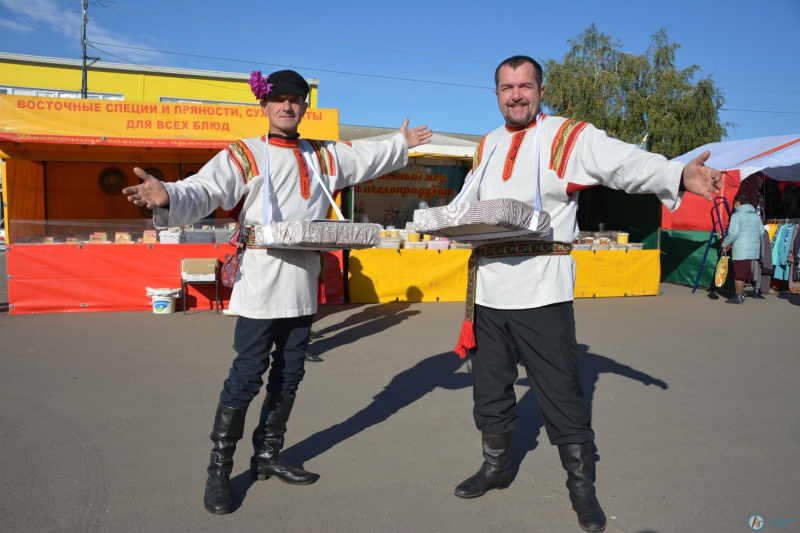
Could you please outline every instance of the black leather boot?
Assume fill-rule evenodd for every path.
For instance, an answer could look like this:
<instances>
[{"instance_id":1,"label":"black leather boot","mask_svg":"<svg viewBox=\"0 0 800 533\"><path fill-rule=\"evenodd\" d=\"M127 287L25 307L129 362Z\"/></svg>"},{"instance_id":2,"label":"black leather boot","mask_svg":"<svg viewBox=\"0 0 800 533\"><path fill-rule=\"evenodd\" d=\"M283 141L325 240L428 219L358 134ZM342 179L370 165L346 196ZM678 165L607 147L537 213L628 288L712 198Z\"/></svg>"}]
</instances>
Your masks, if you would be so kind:
<instances>
[{"instance_id":1,"label":"black leather boot","mask_svg":"<svg viewBox=\"0 0 800 533\"><path fill-rule=\"evenodd\" d=\"M559 445L559 453L563 467L568 473L567 487L572 506L578 517L580 527L585 531L594 532L604 531L606 524L606 517L596 497L592 478L594 470L591 447L591 441L580 444Z\"/></svg>"},{"instance_id":2,"label":"black leather boot","mask_svg":"<svg viewBox=\"0 0 800 533\"><path fill-rule=\"evenodd\" d=\"M491 489L506 489L510 484L510 460L511 434L494 434L482 432L483 455L485 460L479 471L456 487L455 495L461 498L475 498L481 496Z\"/></svg>"},{"instance_id":3,"label":"black leather boot","mask_svg":"<svg viewBox=\"0 0 800 533\"><path fill-rule=\"evenodd\" d=\"M308 351L304 351L304 360L307 362L322 362L325 360L320 357Z\"/></svg>"},{"instance_id":4,"label":"black leather boot","mask_svg":"<svg viewBox=\"0 0 800 533\"><path fill-rule=\"evenodd\" d=\"M283 446L286 427L295 399L295 395L283 394L273 394L268 391L262 407L259 424L253 435L253 442L255 453L251 460L251 475L254 479L265 480L274 476L287 483L302 485L312 484L319 479L318 475L288 465L280 456L280 452Z\"/></svg>"},{"instance_id":5,"label":"black leather boot","mask_svg":"<svg viewBox=\"0 0 800 533\"><path fill-rule=\"evenodd\" d=\"M236 443L242 438L247 408L235 409L219 403L216 414L213 429L210 437L214 444L208 469L209 476L206 483L204 498L205 508L210 512L216 514L225 514L230 512L231 504L231 496L229 480L233 464L233 457L236 447Z\"/></svg>"}]
</instances>

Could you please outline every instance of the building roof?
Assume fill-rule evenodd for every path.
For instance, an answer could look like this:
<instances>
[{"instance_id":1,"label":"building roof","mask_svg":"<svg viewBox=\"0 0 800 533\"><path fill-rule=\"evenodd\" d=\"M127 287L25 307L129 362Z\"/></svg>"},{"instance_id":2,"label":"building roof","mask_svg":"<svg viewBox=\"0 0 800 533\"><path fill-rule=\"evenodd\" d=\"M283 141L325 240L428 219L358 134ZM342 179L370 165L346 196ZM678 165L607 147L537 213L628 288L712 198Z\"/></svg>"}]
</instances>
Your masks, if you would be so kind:
<instances>
[{"instance_id":1,"label":"building roof","mask_svg":"<svg viewBox=\"0 0 800 533\"><path fill-rule=\"evenodd\" d=\"M340 124L339 129L339 136L341 141L350 141L358 139L363 139L380 136L396 132L397 128L376 127ZM440 134L449 137L469 141L473 143L478 143L482 137L481 135L476 135L455 133L435 132L435 134Z\"/></svg>"},{"instance_id":2,"label":"building roof","mask_svg":"<svg viewBox=\"0 0 800 533\"><path fill-rule=\"evenodd\" d=\"M231 81L249 80L251 74L191 69L157 66L149 66L129 64L114 63L103 61L98 61L89 68L93 70L128 72L156 75L161 74L182 77L213 79ZM0 52L0 62L6 62L48 66L75 68L82 68L83 62L79 60ZM313 78L305 78L309 85L319 86L319 79Z\"/></svg>"}]
</instances>

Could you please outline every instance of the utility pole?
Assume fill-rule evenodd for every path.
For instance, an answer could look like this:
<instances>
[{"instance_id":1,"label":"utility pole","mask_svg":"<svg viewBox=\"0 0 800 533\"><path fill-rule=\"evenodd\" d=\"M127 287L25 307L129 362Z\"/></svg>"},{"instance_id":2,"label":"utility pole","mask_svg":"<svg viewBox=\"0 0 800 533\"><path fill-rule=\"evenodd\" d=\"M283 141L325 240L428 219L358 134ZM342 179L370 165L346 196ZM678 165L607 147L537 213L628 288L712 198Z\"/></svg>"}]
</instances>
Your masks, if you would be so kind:
<instances>
[{"instance_id":1,"label":"utility pole","mask_svg":"<svg viewBox=\"0 0 800 533\"><path fill-rule=\"evenodd\" d=\"M91 57L87 56L86 51L87 40L86 35L86 29L88 21L87 13L88 3L89 0L82 0L83 12L81 34L82 56L83 66L82 73L81 98L85 99L88 98L87 73L88 68L95 64L101 58L97 57ZM87 66L87 59L93 60Z\"/></svg>"},{"instance_id":2,"label":"utility pole","mask_svg":"<svg viewBox=\"0 0 800 533\"><path fill-rule=\"evenodd\" d=\"M87 63L86 46L87 42L86 35L86 27L88 20L87 16L88 0L83 0L82 3L83 10L82 17L81 40L82 50L82 59L83 63L82 70L82 75L81 98L85 100L88 96L87 75Z\"/></svg>"}]
</instances>

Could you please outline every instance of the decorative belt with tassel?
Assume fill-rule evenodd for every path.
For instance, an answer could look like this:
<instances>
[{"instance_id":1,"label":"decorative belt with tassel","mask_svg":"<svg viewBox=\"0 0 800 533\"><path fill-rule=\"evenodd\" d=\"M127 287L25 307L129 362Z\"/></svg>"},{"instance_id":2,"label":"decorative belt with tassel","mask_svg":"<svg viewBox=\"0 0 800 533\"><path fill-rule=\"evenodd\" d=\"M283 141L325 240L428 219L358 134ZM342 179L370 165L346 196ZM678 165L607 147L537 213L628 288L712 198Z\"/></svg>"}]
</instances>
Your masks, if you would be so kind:
<instances>
[{"instance_id":1,"label":"decorative belt with tassel","mask_svg":"<svg viewBox=\"0 0 800 533\"><path fill-rule=\"evenodd\" d=\"M466 302L465 317L458 342L454 350L461 358L465 358L468 350L474 349L476 345L474 330L474 319L477 275L479 258L524 257L550 255L569 255L571 251L571 244L567 243L540 241L513 241L488 244L474 248L468 262L468 280Z\"/></svg>"}]
</instances>

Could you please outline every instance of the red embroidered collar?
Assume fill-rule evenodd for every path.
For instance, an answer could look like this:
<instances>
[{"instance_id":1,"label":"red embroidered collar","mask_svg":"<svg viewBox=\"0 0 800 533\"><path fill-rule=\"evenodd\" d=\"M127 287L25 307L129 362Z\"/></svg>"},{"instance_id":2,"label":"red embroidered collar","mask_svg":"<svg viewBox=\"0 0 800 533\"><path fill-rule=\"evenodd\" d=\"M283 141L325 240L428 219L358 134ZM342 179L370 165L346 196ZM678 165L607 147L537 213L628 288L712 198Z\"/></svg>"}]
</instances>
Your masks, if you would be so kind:
<instances>
[{"instance_id":1,"label":"red embroidered collar","mask_svg":"<svg viewBox=\"0 0 800 533\"><path fill-rule=\"evenodd\" d=\"M286 148L295 149L299 147L299 139L291 140L284 139L276 137L273 137L268 140L269 145L270 145L282 148ZM266 141L266 135L261 137L261 141Z\"/></svg>"},{"instance_id":2,"label":"red embroidered collar","mask_svg":"<svg viewBox=\"0 0 800 533\"><path fill-rule=\"evenodd\" d=\"M513 133L533 128L536 124L536 119L534 116L534 119L526 125L522 126L512 127L507 124L505 126L506 130ZM546 114L542 113L542 119L546 118Z\"/></svg>"}]
</instances>

